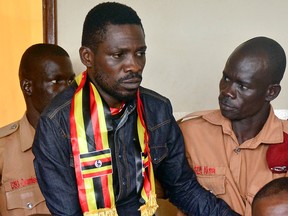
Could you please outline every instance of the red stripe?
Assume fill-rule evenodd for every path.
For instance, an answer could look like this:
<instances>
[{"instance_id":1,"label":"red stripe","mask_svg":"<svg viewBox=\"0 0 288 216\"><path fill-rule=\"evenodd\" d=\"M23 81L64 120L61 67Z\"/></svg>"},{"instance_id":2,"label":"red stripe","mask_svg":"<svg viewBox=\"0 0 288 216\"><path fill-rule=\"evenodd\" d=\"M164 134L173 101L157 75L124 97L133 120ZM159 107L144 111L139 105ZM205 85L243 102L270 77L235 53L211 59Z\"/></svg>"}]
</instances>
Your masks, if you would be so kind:
<instances>
[{"instance_id":1,"label":"red stripe","mask_svg":"<svg viewBox=\"0 0 288 216\"><path fill-rule=\"evenodd\" d=\"M147 197L150 197L151 187L150 179L151 175L150 176L151 170L151 161L150 150L148 144L149 140L149 136L147 131L143 116L144 110L142 102L140 96L140 91L138 88L137 95L137 113L141 123L144 129L144 142L145 146L144 149L144 153L147 153L148 161L148 169L146 168L144 172L144 181L143 186ZM146 172L147 169L147 174ZM148 172L148 177L147 175Z\"/></svg>"},{"instance_id":2,"label":"red stripe","mask_svg":"<svg viewBox=\"0 0 288 216\"><path fill-rule=\"evenodd\" d=\"M87 178L98 177L105 175L110 174L112 173L112 169L113 168L102 171L96 172L85 174L83 174L83 178Z\"/></svg>"},{"instance_id":3,"label":"red stripe","mask_svg":"<svg viewBox=\"0 0 288 216\"><path fill-rule=\"evenodd\" d=\"M100 130L99 120L98 115L97 102L96 104L94 92L91 85L92 85L91 83L89 84L90 88L90 105L91 115L92 125L94 133L94 138L96 146L96 150L102 150L103 148L102 138Z\"/></svg>"},{"instance_id":4,"label":"red stripe","mask_svg":"<svg viewBox=\"0 0 288 216\"><path fill-rule=\"evenodd\" d=\"M144 172L144 180L143 185L145 192L148 198L150 195L151 187L149 179L147 176L147 174L148 173Z\"/></svg>"},{"instance_id":5,"label":"red stripe","mask_svg":"<svg viewBox=\"0 0 288 216\"><path fill-rule=\"evenodd\" d=\"M71 140L74 158L75 170L78 188L78 192L79 200L82 201L80 204L83 212L87 212L89 210L88 207L88 203L86 197L86 192L84 182L82 178L82 175L80 167L80 159L79 155L80 155L78 143L75 119L74 114L74 109L75 111L74 104L74 97L73 97L71 105L70 117L70 121L71 129L70 128L71 134Z\"/></svg>"},{"instance_id":6,"label":"red stripe","mask_svg":"<svg viewBox=\"0 0 288 216\"><path fill-rule=\"evenodd\" d=\"M101 180L103 186L102 188L102 192L104 195L104 201L105 205L107 208L111 208L111 204L110 193L108 185L109 184L108 180L108 176L106 175L107 176L103 176L102 175ZM112 174L112 170L111 168L111 172Z\"/></svg>"}]
</instances>

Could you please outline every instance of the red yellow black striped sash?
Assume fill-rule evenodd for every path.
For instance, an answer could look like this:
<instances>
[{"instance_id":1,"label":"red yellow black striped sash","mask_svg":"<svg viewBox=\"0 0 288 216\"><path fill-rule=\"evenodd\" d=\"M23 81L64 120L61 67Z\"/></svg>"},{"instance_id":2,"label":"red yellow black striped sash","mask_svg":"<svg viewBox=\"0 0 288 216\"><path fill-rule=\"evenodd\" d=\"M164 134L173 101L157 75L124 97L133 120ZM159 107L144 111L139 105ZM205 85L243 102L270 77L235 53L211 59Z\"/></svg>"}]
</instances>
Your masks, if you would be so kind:
<instances>
[{"instance_id":1,"label":"red yellow black striped sash","mask_svg":"<svg viewBox=\"0 0 288 216\"><path fill-rule=\"evenodd\" d=\"M102 100L96 88L87 78L87 71L75 77L78 87L72 99L70 117L71 136L72 150L73 152L78 191L79 200L84 216L110 216L117 215L112 180L113 179L112 156L109 146L109 140L108 133L112 128L111 114L109 108ZM145 204L140 207L141 216L149 216L154 214L158 206L156 200L154 177L152 164L148 145L149 139L143 116L143 106L140 97L139 89L137 95L137 111L138 115L137 124L138 135L142 153L143 167L142 171L144 180L141 196L145 200Z\"/></svg>"}]
</instances>

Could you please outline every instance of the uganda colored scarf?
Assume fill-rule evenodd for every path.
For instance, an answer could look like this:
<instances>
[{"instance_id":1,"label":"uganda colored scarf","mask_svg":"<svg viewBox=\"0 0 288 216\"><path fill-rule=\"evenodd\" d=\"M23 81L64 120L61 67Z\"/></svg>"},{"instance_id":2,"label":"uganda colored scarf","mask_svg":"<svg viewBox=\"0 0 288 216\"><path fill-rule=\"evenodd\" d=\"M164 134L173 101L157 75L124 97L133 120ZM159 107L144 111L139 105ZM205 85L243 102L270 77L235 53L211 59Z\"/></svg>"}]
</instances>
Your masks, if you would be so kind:
<instances>
[{"instance_id":1,"label":"uganda colored scarf","mask_svg":"<svg viewBox=\"0 0 288 216\"><path fill-rule=\"evenodd\" d=\"M87 72L77 75L76 80L78 87L72 99L70 115L70 124L71 140L78 191L79 200L84 216L117 216L113 186L113 180L112 155L109 146L109 141L108 132L111 127L108 122L111 122L111 115L109 107L103 102L96 88L87 78ZM149 138L143 117L143 105L140 98L140 93L138 89L137 96L137 131L142 153L142 163L143 187L141 191L141 196L146 203L140 207L141 216L150 216L154 214L158 206L156 201L155 184L153 170L148 142Z\"/></svg>"}]
</instances>

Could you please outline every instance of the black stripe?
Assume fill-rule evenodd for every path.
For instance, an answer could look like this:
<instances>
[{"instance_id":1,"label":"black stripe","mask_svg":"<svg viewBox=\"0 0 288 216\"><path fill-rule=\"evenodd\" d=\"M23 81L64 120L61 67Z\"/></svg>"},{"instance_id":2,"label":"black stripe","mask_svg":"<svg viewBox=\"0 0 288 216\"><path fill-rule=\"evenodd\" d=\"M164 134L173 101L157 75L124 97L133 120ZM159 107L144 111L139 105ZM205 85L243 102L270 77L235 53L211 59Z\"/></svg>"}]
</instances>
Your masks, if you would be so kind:
<instances>
[{"instance_id":1,"label":"black stripe","mask_svg":"<svg viewBox=\"0 0 288 216\"><path fill-rule=\"evenodd\" d=\"M83 88L83 93L82 97L83 97L82 103L83 113L83 118L86 135L86 139L88 144L88 150L89 152L94 151L96 150L95 145L94 135L91 118L90 107L90 91L89 82L86 81L86 82Z\"/></svg>"},{"instance_id":2,"label":"black stripe","mask_svg":"<svg viewBox=\"0 0 288 216\"><path fill-rule=\"evenodd\" d=\"M83 154L80 155L81 160L83 158L87 158L100 155L109 153L111 152L110 149L103 149L105 150L101 150L87 153Z\"/></svg>"},{"instance_id":3,"label":"black stripe","mask_svg":"<svg viewBox=\"0 0 288 216\"><path fill-rule=\"evenodd\" d=\"M90 81L88 76L87 75L87 80L84 87L83 88L83 99L82 103L83 111L83 116L85 128L87 142L88 144L88 151L93 153L96 149L96 144L94 138L94 133L92 125L90 109L90 89L89 85ZM98 208L104 208L104 199L102 191L101 178L102 177L95 177L97 178L93 178L93 182L94 186L96 203Z\"/></svg>"},{"instance_id":4,"label":"black stripe","mask_svg":"<svg viewBox=\"0 0 288 216\"><path fill-rule=\"evenodd\" d=\"M94 166L96 165L90 165L86 166L83 166L82 165L81 170L85 170L94 169L98 167L96 167ZM111 165L111 161L106 162L102 163L102 166L98 168L102 168L103 168L103 167Z\"/></svg>"},{"instance_id":5,"label":"black stripe","mask_svg":"<svg viewBox=\"0 0 288 216\"><path fill-rule=\"evenodd\" d=\"M95 197L98 210L100 208L105 208L104 201L103 193L102 190L101 177L97 177L93 178L94 190L96 191L95 193Z\"/></svg>"}]
</instances>

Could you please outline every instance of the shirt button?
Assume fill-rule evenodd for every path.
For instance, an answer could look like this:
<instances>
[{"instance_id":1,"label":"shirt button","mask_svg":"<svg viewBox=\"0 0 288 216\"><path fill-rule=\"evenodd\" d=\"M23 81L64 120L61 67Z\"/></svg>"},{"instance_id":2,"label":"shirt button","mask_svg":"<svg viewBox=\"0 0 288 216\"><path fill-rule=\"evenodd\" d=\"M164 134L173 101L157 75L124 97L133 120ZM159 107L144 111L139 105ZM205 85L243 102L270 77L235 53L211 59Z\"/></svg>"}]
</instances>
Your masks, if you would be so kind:
<instances>
[{"instance_id":1,"label":"shirt button","mask_svg":"<svg viewBox=\"0 0 288 216\"><path fill-rule=\"evenodd\" d=\"M120 154L117 156L120 158L122 158L122 155Z\"/></svg>"},{"instance_id":2,"label":"shirt button","mask_svg":"<svg viewBox=\"0 0 288 216\"><path fill-rule=\"evenodd\" d=\"M33 208L33 204L29 202L28 201L27 205L26 205L28 209L32 209Z\"/></svg>"},{"instance_id":3,"label":"shirt button","mask_svg":"<svg viewBox=\"0 0 288 216\"><path fill-rule=\"evenodd\" d=\"M13 129L17 128L17 124L13 124L11 127L11 129Z\"/></svg>"},{"instance_id":4,"label":"shirt button","mask_svg":"<svg viewBox=\"0 0 288 216\"><path fill-rule=\"evenodd\" d=\"M241 149L240 148L236 148L235 150L234 148L234 152L237 154L240 153Z\"/></svg>"},{"instance_id":5,"label":"shirt button","mask_svg":"<svg viewBox=\"0 0 288 216\"><path fill-rule=\"evenodd\" d=\"M124 180L122 183L125 187L126 183Z\"/></svg>"}]
</instances>

